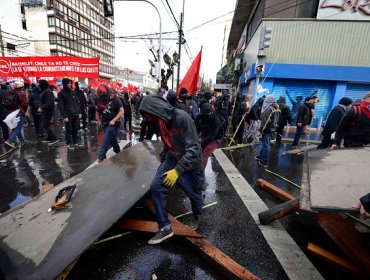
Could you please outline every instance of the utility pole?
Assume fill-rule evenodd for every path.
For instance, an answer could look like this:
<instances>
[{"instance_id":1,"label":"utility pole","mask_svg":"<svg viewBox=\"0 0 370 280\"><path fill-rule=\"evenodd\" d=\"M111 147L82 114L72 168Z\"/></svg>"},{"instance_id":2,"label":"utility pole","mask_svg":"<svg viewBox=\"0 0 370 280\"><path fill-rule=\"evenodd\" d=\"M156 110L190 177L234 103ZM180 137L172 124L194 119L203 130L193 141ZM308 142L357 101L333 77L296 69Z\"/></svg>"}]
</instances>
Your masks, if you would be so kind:
<instances>
[{"instance_id":1,"label":"utility pole","mask_svg":"<svg viewBox=\"0 0 370 280\"><path fill-rule=\"evenodd\" d=\"M5 56L4 47L2 36L2 32L1 25L0 23L0 43L1 51L3 58Z\"/></svg>"},{"instance_id":2,"label":"utility pole","mask_svg":"<svg viewBox=\"0 0 370 280\"><path fill-rule=\"evenodd\" d=\"M183 38L183 32L182 28L183 20L183 13L181 13L180 18L179 35L179 61L177 67L177 84L176 88L178 88L180 79L180 72L181 54L181 50Z\"/></svg>"}]
</instances>

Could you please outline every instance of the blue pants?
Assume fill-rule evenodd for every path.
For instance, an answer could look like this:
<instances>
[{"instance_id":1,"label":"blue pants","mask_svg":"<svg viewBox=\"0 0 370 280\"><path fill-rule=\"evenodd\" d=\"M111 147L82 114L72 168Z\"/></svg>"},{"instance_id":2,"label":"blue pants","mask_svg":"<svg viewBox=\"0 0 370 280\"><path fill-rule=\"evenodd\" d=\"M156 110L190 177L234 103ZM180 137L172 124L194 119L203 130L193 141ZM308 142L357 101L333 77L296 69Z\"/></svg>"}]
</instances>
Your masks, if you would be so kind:
<instances>
[{"instance_id":1,"label":"blue pants","mask_svg":"<svg viewBox=\"0 0 370 280\"><path fill-rule=\"evenodd\" d=\"M150 186L152 195L152 199L154 204L157 223L158 223L159 229L170 226L170 222L168 219L167 200L168 188L163 185L163 173L164 173L172 169L176 166L176 162L172 162L165 160L159 167L156 174L153 179ZM198 171L187 171L180 175L177 181L177 183L183 190L189 198L190 200L194 217L199 218L202 214L203 198L202 193L202 189L205 179L204 170Z\"/></svg>"},{"instance_id":2,"label":"blue pants","mask_svg":"<svg viewBox=\"0 0 370 280\"><path fill-rule=\"evenodd\" d=\"M258 158L260 158L262 164L267 165L269 164L269 153L271 148L270 147L271 133L267 132L269 133L264 133L263 132L261 141L258 152Z\"/></svg>"},{"instance_id":3,"label":"blue pants","mask_svg":"<svg viewBox=\"0 0 370 280\"><path fill-rule=\"evenodd\" d=\"M26 122L26 118L22 116L19 116L20 119L18 123L17 127L14 128L9 136L8 140L6 140L10 143L15 143L17 137L20 142L20 143L24 143L23 128L23 126Z\"/></svg>"},{"instance_id":4,"label":"blue pants","mask_svg":"<svg viewBox=\"0 0 370 280\"><path fill-rule=\"evenodd\" d=\"M119 153L120 151L120 147L117 141L117 138L119 134L119 129L114 127L115 126L108 125L104 125L103 128L104 132L103 141L98 154L98 159L102 160L106 159L106 154L110 146L112 146L115 153Z\"/></svg>"}]
</instances>

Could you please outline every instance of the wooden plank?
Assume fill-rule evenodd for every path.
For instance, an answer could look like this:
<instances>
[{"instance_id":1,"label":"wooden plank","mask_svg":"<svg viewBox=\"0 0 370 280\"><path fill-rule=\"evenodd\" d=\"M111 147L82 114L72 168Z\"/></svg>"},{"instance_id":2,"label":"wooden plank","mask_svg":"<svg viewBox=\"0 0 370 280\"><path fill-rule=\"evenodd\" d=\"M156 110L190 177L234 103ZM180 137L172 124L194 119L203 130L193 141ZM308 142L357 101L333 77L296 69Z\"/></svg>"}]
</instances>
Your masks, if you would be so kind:
<instances>
[{"instance_id":1,"label":"wooden plank","mask_svg":"<svg viewBox=\"0 0 370 280\"><path fill-rule=\"evenodd\" d=\"M358 269L361 272L365 275L370 276L370 252L365 249L365 246L362 240L359 232L354 229L354 227L339 214L334 212L328 213L323 212L319 213L318 220L319 224L324 230L339 247Z\"/></svg>"},{"instance_id":2,"label":"wooden plank","mask_svg":"<svg viewBox=\"0 0 370 280\"><path fill-rule=\"evenodd\" d=\"M152 232L154 233L158 231L158 225L156 222L130 219L122 219L115 225L118 227L125 230L132 230L137 231ZM172 230L175 235L202 238L202 236L198 233L190 229L186 226L180 223L181 224L173 224L172 226Z\"/></svg>"},{"instance_id":3,"label":"wooden plank","mask_svg":"<svg viewBox=\"0 0 370 280\"><path fill-rule=\"evenodd\" d=\"M338 256L333 253L326 250L314 244L309 242L307 247L307 251L311 254L317 257L322 260L328 262L336 267L341 269L349 273L359 279L365 279L363 276L354 265L345 259L342 258Z\"/></svg>"},{"instance_id":4,"label":"wooden plank","mask_svg":"<svg viewBox=\"0 0 370 280\"><path fill-rule=\"evenodd\" d=\"M202 258L203 257L218 269L225 276L229 279L234 279L255 280L259 279L259 278L237 263L224 253L210 243L204 238L184 237L185 240L192 248L201 253ZM169 214L168 216L170 221L172 225L181 224L177 219ZM153 212L155 212L154 207L150 200L147 200L145 204L147 208ZM192 230L189 226L188 229Z\"/></svg>"},{"instance_id":5,"label":"wooden plank","mask_svg":"<svg viewBox=\"0 0 370 280\"><path fill-rule=\"evenodd\" d=\"M263 179L257 179L257 185L264 189L274 196L283 201L289 201L295 198L295 197L288 193L284 191L267 181Z\"/></svg>"},{"instance_id":6,"label":"wooden plank","mask_svg":"<svg viewBox=\"0 0 370 280\"><path fill-rule=\"evenodd\" d=\"M69 179L64 182L0 216L0 250L2 257L0 268L4 274L6 279L38 279L54 279L70 263L84 251L108 229L149 190L151 179L154 175L159 164L158 155L162 145L157 142L146 141L137 144L98 165L96 165ZM51 213L47 213L47 209L51 206L60 189L76 183L77 187L71 201L71 207L66 209Z\"/></svg>"},{"instance_id":7,"label":"wooden plank","mask_svg":"<svg viewBox=\"0 0 370 280\"><path fill-rule=\"evenodd\" d=\"M258 214L259 219L261 223L261 224L265 225L269 224L274 221L292 213L293 213L299 209L299 202L300 198L298 197L292 200L279 204L269 209Z\"/></svg>"}]
</instances>

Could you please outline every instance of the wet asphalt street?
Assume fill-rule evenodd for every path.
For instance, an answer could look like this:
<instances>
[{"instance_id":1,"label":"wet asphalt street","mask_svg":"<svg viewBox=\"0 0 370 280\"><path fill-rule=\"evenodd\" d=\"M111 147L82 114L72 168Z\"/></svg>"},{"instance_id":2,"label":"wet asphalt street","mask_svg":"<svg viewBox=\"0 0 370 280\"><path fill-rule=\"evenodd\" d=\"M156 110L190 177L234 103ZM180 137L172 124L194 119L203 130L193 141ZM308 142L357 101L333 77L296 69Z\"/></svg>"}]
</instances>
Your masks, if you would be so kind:
<instances>
[{"instance_id":1,"label":"wet asphalt street","mask_svg":"<svg viewBox=\"0 0 370 280\"><path fill-rule=\"evenodd\" d=\"M174 237L156 246L146 244L152 233L134 233L92 247L83 254L69 275L67 279L150 279L154 274L160 279L224 279L224 277L190 248L179 237ZM217 204L204 210L201 226L198 230L209 241L237 262L262 279L288 279L255 223L217 161L212 157L206 169L206 193L205 204L217 201ZM101 135L95 126L90 126L90 131L82 136L85 146L70 152L62 141L55 148L36 141L32 126L25 129L27 145L0 159L0 173L1 183L0 212L4 212L37 195L42 191L42 182L57 184L82 171L95 161ZM281 202L254 185L257 178L263 178L280 187L295 196L299 195L298 189L268 173L257 164L253 157L256 153L257 145L224 151L225 153L249 183L269 207ZM324 244L334 248L331 242L319 227L305 224L297 213L281 220L284 226L304 251L308 241ZM283 151L288 148L287 144L272 147L270 169L298 184L301 180L303 156L297 155L282 156ZM189 211L190 207L189 201L180 189L172 189L169 194L169 212L174 216ZM346 275L334 271L314 258L310 258L326 279L348 279ZM125 216L149 220L154 220L154 216L139 203ZM104 234L102 238L122 233L122 230L113 227ZM62 139L62 129L59 123L56 128L59 139ZM129 134L122 133L121 139L126 140L131 139Z\"/></svg>"}]
</instances>

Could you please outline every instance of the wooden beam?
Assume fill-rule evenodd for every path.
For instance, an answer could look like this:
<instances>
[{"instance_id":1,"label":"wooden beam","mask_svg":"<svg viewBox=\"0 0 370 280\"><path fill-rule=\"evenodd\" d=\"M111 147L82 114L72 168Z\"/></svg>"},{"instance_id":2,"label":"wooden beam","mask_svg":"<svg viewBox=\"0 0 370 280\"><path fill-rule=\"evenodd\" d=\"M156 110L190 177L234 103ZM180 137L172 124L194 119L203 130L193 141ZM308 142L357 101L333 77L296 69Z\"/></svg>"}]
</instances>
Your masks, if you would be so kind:
<instances>
[{"instance_id":1,"label":"wooden beam","mask_svg":"<svg viewBox=\"0 0 370 280\"><path fill-rule=\"evenodd\" d=\"M203 257L218 269L225 276L229 279L234 279L255 280L259 279L259 278L237 263L228 256L221 251L210 243L204 238L184 237L185 240L192 248L201 253L202 258ZM183 225L174 217L169 214L168 217L171 222L172 226L179 224ZM151 201L147 200L145 203L145 206L154 213L155 212L154 207ZM188 227L190 230L192 228Z\"/></svg>"},{"instance_id":2,"label":"wooden beam","mask_svg":"<svg viewBox=\"0 0 370 280\"><path fill-rule=\"evenodd\" d=\"M318 222L324 230L339 247L345 254L364 276L370 276L370 252L366 249L361 237L360 233L354 229L353 225L352 225L340 215L338 213L334 213L320 212L318 218Z\"/></svg>"},{"instance_id":3,"label":"wooden beam","mask_svg":"<svg viewBox=\"0 0 370 280\"><path fill-rule=\"evenodd\" d=\"M154 233L158 231L158 226L156 222L150 221L146 221L130 219L122 219L114 225L118 227L125 230L141 231L146 232L152 232ZM180 223L181 224L176 224L172 225L172 230L175 235L183 236L187 236L197 238L202 238L202 236L198 233L190 229L186 226Z\"/></svg>"},{"instance_id":4,"label":"wooden beam","mask_svg":"<svg viewBox=\"0 0 370 280\"><path fill-rule=\"evenodd\" d=\"M283 201L288 201L294 199L295 197L288 193L282 190L269 182L265 180L260 178L261 179L257 179L257 185L264 189L274 196Z\"/></svg>"},{"instance_id":5,"label":"wooden beam","mask_svg":"<svg viewBox=\"0 0 370 280\"><path fill-rule=\"evenodd\" d=\"M299 202L300 198L298 197L291 200L277 205L269 209L258 214L259 219L261 223L261 224L266 225L271 223L276 220L281 218L292 213L293 213L299 209Z\"/></svg>"},{"instance_id":6,"label":"wooden beam","mask_svg":"<svg viewBox=\"0 0 370 280\"><path fill-rule=\"evenodd\" d=\"M320 259L330 263L331 264L349 273L359 279L364 279L363 276L354 265L345 259L342 258L338 256L333 253L326 250L314 244L309 242L307 247L307 251L311 254L319 258Z\"/></svg>"}]
</instances>

